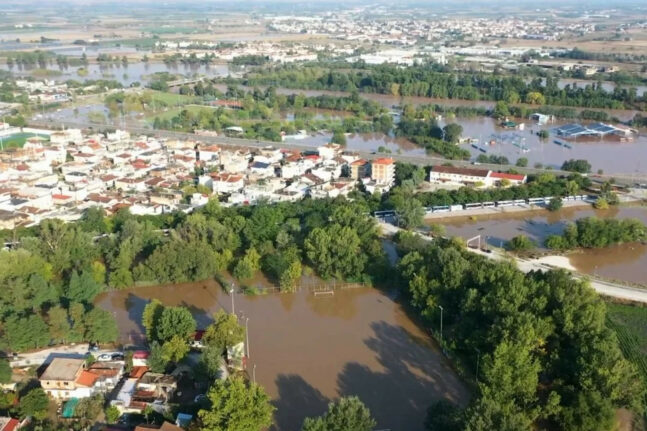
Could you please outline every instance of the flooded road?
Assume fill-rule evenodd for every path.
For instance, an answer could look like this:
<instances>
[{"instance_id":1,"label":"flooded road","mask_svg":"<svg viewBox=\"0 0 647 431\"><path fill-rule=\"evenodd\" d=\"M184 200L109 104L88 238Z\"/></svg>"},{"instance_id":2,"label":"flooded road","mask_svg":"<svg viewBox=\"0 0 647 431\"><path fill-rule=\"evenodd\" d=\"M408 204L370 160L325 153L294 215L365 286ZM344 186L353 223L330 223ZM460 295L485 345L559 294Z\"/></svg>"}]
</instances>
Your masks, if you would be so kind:
<instances>
[{"instance_id":1,"label":"flooded road","mask_svg":"<svg viewBox=\"0 0 647 431\"><path fill-rule=\"evenodd\" d=\"M448 235L469 238L481 235L481 241L486 241L490 245L496 247L504 246L506 242L515 236L522 234L527 236L542 248L543 242L549 235L561 233L567 223L583 217L596 216L602 218L637 218L647 225L647 207L616 207L608 210L596 210L588 208L567 208L553 213L543 210L486 216L476 216L475 220L463 217L436 219L432 222L444 225ZM601 249L589 249L578 251L568 255L571 264L580 272L593 275L597 275L610 279L647 285L647 245L636 243L619 245Z\"/></svg>"},{"instance_id":2,"label":"flooded road","mask_svg":"<svg viewBox=\"0 0 647 431\"><path fill-rule=\"evenodd\" d=\"M463 404L468 401L468 392L430 338L407 315L404 310L392 297L372 288L337 290L333 296L316 296L305 288L294 294L272 294L257 296L235 295L235 308L240 317L249 317L250 367L256 364L256 380L267 389L277 409L275 423L278 430L295 430L300 428L304 417L323 414L329 401L343 395L358 395L371 410L377 420L379 429L422 431L426 410L432 402L442 398ZM202 328L209 323L209 316L221 308L231 311L231 300L214 281L179 285L146 287L104 293L97 300L97 305L115 314L123 342L140 342L143 331L140 323L143 307L152 298L157 298L167 305L181 305L189 308Z\"/></svg>"}]
</instances>

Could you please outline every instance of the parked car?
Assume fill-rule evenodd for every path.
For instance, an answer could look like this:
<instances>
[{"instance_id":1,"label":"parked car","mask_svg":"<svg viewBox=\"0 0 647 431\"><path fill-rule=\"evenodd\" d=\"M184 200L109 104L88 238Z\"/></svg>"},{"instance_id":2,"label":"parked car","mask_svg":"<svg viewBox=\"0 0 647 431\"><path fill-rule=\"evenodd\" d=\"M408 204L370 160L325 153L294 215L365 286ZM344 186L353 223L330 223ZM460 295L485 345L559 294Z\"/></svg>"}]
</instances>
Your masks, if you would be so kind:
<instances>
[{"instance_id":1,"label":"parked car","mask_svg":"<svg viewBox=\"0 0 647 431\"><path fill-rule=\"evenodd\" d=\"M110 354L102 354L98 356L97 356L96 360L101 362L106 361L111 361L113 360L113 356Z\"/></svg>"}]
</instances>

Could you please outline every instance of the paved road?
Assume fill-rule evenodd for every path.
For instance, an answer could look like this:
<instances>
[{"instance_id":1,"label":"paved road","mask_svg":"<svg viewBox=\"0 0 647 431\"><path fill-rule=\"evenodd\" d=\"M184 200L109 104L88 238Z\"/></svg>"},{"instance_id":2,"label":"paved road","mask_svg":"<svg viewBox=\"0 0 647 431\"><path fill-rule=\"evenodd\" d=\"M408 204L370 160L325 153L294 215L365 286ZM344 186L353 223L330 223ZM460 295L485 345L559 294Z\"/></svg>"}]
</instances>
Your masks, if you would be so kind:
<instances>
[{"instance_id":1,"label":"paved road","mask_svg":"<svg viewBox=\"0 0 647 431\"><path fill-rule=\"evenodd\" d=\"M242 147L261 148L269 146L279 146L283 148L304 151L316 149L313 145L301 144L297 141L278 142L227 137L223 136L204 136L191 133L161 130L126 124L122 129L126 130L135 135L147 135L162 138L184 140L194 140L206 143L215 144L225 147ZM411 156L399 154L391 154L387 156L399 161L423 166L450 163L455 166L466 167L474 167L470 161L452 160L440 157L428 156ZM95 130L114 129L115 127L75 121L57 121L53 122L31 119L28 126L39 128L51 129L63 126L70 128L78 128L86 130ZM527 174L533 174L549 172L558 175L568 175L572 172L557 170L538 169L531 167L522 168L508 165L481 164L477 167L484 169L499 170L513 168L518 171ZM633 185L637 182L647 182L647 175L606 175L596 176L592 179L598 178L602 181L613 178L617 184ZM372 152L354 150L360 157L370 159L378 156Z\"/></svg>"},{"instance_id":2,"label":"paved road","mask_svg":"<svg viewBox=\"0 0 647 431\"><path fill-rule=\"evenodd\" d=\"M49 363L55 357L84 358L89 349L88 343L80 343L73 345L57 346L50 348L43 349L38 351L21 353L17 358L9 360L11 367L20 367L39 366L45 363ZM96 357L101 354L114 352L114 350L99 350L91 353Z\"/></svg>"},{"instance_id":3,"label":"paved road","mask_svg":"<svg viewBox=\"0 0 647 431\"><path fill-rule=\"evenodd\" d=\"M623 300L628 300L636 302L647 303L647 290L621 284L609 282L580 274L572 274L577 279L588 279L592 288L602 295ZM556 268L556 267L540 262L524 259L514 258L519 269L526 273L535 270L545 271ZM510 255L505 255L495 250L491 253L486 253L477 249L467 248L467 250L494 260L502 260L509 259ZM395 234L400 228L386 223L379 223L382 232L386 234ZM427 236L419 234L423 239L432 240Z\"/></svg>"}]
</instances>

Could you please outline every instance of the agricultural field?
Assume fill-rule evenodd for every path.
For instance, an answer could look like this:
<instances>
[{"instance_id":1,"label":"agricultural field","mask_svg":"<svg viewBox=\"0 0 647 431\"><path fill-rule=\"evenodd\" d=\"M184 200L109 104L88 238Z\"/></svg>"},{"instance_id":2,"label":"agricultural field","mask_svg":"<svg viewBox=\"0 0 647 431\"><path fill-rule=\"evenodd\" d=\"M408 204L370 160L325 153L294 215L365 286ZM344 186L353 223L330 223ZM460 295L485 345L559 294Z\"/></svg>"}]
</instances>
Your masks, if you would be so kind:
<instances>
[{"instance_id":1,"label":"agricultural field","mask_svg":"<svg viewBox=\"0 0 647 431\"><path fill-rule=\"evenodd\" d=\"M647 381L647 307L629 305L613 303L607 303L607 314L608 324L616 333L620 342L620 345L627 359L637 364L645 380Z\"/></svg>"}]
</instances>

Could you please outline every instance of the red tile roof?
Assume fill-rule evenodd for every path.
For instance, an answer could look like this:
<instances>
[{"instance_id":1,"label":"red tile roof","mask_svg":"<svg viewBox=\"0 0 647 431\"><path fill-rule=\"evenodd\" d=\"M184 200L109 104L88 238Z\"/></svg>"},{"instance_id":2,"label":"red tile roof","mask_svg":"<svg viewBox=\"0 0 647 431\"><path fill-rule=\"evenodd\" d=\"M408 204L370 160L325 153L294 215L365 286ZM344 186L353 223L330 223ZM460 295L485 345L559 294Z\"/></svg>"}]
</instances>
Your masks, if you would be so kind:
<instances>
[{"instance_id":1,"label":"red tile roof","mask_svg":"<svg viewBox=\"0 0 647 431\"><path fill-rule=\"evenodd\" d=\"M87 387L92 387L99 378L100 377L96 374L85 370L84 369L76 380L76 384Z\"/></svg>"},{"instance_id":2,"label":"red tile roof","mask_svg":"<svg viewBox=\"0 0 647 431\"><path fill-rule=\"evenodd\" d=\"M505 179L516 181L523 181L526 177L525 175L519 174L514 174L498 172L492 172L490 176L490 177L494 178Z\"/></svg>"}]
</instances>

